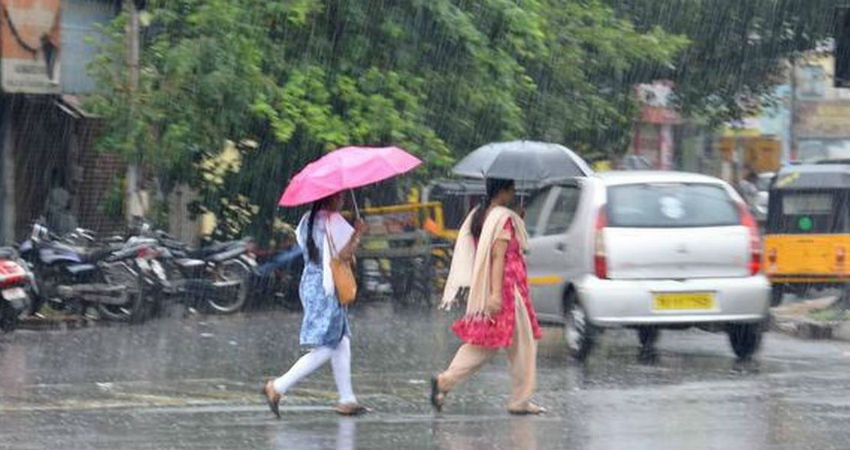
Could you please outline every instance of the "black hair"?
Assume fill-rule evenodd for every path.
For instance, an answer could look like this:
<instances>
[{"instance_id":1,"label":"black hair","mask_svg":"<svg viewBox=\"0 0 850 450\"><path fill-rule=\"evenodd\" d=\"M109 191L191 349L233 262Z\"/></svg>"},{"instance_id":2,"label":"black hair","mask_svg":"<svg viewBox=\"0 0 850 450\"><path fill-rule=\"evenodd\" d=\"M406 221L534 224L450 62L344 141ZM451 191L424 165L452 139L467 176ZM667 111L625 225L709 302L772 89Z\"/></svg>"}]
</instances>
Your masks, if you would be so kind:
<instances>
[{"instance_id":1,"label":"black hair","mask_svg":"<svg viewBox=\"0 0 850 450\"><path fill-rule=\"evenodd\" d=\"M307 234L307 248L309 260L314 263L319 263L319 251L314 239L313 234L314 224L318 213L327 202L329 198L325 198L320 200L315 201L312 205L308 221Z\"/></svg>"},{"instance_id":2,"label":"black hair","mask_svg":"<svg viewBox=\"0 0 850 450\"><path fill-rule=\"evenodd\" d=\"M500 192L513 188L515 184L514 180L495 178L488 178L486 181L486 194L472 218L471 229L472 234L475 239L479 239L482 232L485 219L491 202Z\"/></svg>"}]
</instances>

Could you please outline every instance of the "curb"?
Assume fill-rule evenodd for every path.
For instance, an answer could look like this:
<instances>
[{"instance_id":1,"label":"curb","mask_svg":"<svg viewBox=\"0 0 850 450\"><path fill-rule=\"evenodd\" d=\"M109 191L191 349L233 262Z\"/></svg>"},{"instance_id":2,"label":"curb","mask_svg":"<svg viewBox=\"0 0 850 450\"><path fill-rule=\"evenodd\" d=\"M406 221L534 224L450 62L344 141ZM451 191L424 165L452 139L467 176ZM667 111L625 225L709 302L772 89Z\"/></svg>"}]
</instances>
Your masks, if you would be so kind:
<instances>
[{"instance_id":1,"label":"curb","mask_svg":"<svg viewBox=\"0 0 850 450\"><path fill-rule=\"evenodd\" d=\"M94 321L83 317L75 316L64 316L53 318L42 318L28 317L21 319L18 325L19 329L38 331L45 330L60 330L62 331L72 329L85 328L93 325Z\"/></svg>"},{"instance_id":2,"label":"curb","mask_svg":"<svg viewBox=\"0 0 850 450\"><path fill-rule=\"evenodd\" d=\"M834 340L846 342L850 342L850 322L844 321L838 321L822 322L800 317L796 317L777 315L773 311L771 314L769 330L804 339L819 340Z\"/></svg>"}]
</instances>

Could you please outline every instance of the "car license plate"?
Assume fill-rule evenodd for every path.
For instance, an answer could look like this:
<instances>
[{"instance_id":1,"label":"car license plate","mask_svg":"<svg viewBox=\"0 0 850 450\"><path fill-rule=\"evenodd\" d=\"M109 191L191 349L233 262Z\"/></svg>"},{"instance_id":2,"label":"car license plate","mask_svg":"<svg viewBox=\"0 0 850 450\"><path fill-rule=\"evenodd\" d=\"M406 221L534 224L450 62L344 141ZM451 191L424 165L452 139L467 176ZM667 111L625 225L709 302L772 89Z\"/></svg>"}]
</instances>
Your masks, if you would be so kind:
<instances>
[{"instance_id":1,"label":"car license plate","mask_svg":"<svg viewBox=\"0 0 850 450\"><path fill-rule=\"evenodd\" d=\"M713 293L709 292L693 292L689 293L656 293L653 298L653 311L705 311L715 309L715 298Z\"/></svg>"},{"instance_id":2,"label":"car license plate","mask_svg":"<svg viewBox=\"0 0 850 450\"><path fill-rule=\"evenodd\" d=\"M10 289L2 290L2 298L10 302L15 301L23 300L27 298L26 292L21 288L14 288Z\"/></svg>"}]
</instances>

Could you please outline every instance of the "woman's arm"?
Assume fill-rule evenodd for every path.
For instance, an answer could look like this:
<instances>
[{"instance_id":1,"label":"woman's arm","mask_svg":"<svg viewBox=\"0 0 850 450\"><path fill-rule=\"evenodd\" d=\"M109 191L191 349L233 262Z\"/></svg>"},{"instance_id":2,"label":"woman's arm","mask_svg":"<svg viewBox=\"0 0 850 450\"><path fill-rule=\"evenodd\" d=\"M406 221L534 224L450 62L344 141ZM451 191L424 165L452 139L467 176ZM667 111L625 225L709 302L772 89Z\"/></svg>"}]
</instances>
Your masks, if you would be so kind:
<instances>
[{"instance_id":1,"label":"woman's arm","mask_svg":"<svg viewBox=\"0 0 850 450\"><path fill-rule=\"evenodd\" d=\"M355 223L355 231L347 243L339 252L340 259L349 261L353 260L356 253L359 247L361 237L366 228L366 224L362 219L358 219Z\"/></svg>"}]
</instances>

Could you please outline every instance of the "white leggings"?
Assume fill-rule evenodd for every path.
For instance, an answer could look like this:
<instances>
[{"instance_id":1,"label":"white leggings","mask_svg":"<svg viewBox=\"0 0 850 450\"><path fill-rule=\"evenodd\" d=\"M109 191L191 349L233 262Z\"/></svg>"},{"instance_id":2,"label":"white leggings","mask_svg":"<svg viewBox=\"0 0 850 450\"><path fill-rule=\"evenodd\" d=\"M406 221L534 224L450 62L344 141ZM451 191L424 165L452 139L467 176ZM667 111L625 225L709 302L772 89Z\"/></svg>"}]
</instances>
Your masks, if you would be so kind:
<instances>
[{"instance_id":1,"label":"white leggings","mask_svg":"<svg viewBox=\"0 0 850 450\"><path fill-rule=\"evenodd\" d=\"M348 337L344 336L336 348L325 346L315 348L303 356L282 376L274 380L274 388L277 393L284 394L303 378L315 371L330 360L337 388L340 395L340 404L357 403L353 390L351 380L351 358L350 341Z\"/></svg>"}]
</instances>

